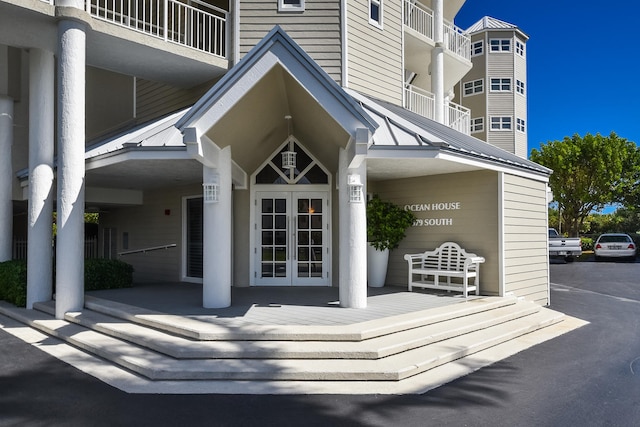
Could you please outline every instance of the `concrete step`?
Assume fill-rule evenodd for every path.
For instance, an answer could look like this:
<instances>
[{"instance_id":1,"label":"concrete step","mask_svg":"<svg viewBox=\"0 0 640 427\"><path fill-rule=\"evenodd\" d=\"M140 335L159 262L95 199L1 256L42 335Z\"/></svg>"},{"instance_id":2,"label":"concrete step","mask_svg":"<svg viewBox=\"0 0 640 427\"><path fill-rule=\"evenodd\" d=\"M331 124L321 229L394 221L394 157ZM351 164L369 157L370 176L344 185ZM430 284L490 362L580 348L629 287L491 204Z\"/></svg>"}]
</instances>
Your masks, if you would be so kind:
<instances>
[{"instance_id":1,"label":"concrete step","mask_svg":"<svg viewBox=\"0 0 640 427\"><path fill-rule=\"evenodd\" d=\"M274 341L198 341L166 333L89 310L78 313L68 313L64 319L116 338L130 342L176 358L228 358L321 359L377 359L481 329L535 313L540 310L540 306L532 303L522 303L500 307L490 311L483 311L473 315L418 327L360 341L332 341L322 340L301 342L292 340Z\"/></svg>"},{"instance_id":2,"label":"concrete step","mask_svg":"<svg viewBox=\"0 0 640 427\"><path fill-rule=\"evenodd\" d=\"M87 309L180 336L200 340L245 340L264 341L268 340L281 341L285 340L298 341L328 340L335 341L359 341L435 323L471 315L476 313L514 304L518 301L515 297L485 297L457 304L352 324L338 325L259 325L218 318L215 324L183 316L171 315L94 297L85 296L85 305Z\"/></svg>"},{"instance_id":3,"label":"concrete step","mask_svg":"<svg viewBox=\"0 0 640 427\"><path fill-rule=\"evenodd\" d=\"M64 320L58 320L43 312L15 308L1 303L0 312L15 319L153 380L267 380L342 381L398 381L513 339L561 321L564 315L542 307L534 313L485 328L398 353L379 359L277 359L273 358L259 359L177 359L104 334ZM473 315L467 321L473 323Z\"/></svg>"}]
</instances>

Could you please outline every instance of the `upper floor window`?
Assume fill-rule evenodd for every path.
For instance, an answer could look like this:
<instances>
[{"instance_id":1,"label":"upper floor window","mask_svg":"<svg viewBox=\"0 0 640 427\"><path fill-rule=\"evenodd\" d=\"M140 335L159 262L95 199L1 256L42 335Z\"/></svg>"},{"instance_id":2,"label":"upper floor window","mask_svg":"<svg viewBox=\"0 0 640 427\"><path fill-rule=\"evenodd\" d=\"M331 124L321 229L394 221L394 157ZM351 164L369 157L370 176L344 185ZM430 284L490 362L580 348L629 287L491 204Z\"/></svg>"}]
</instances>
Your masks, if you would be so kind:
<instances>
[{"instance_id":1,"label":"upper floor window","mask_svg":"<svg viewBox=\"0 0 640 427\"><path fill-rule=\"evenodd\" d=\"M520 80L516 80L516 89L517 93L522 94L520 95L525 95L525 84L524 82Z\"/></svg>"},{"instance_id":2,"label":"upper floor window","mask_svg":"<svg viewBox=\"0 0 640 427\"><path fill-rule=\"evenodd\" d=\"M476 133L483 132L484 130L484 117L480 117L476 118L472 118L471 121L471 134Z\"/></svg>"},{"instance_id":3,"label":"upper floor window","mask_svg":"<svg viewBox=\"0 0 640 427\"><path fill-rule=\"evenodd\" d=\"M305 8L305 0L278 0L278 12L303 12Z\"/></svg>"},{"instance_id":4,"label":"upper floor window","mask_svg":"<svg viewBox=\"0 0 640 427\"><path fill-rule=\"evenodd\" d=\"M483 54L484 46L483 40L482 40L472 43L471 48L471 55L472 57L477 56L479 56Z\"/></svg>"},{"instance_id":5,"label":"upper floor window","mask_svg":"<svg viewBox=\"0 0 640 427\"><path fill-rule=\"evenodd\" d=\"M521 41L516 40L515 45L516 49L516 53L521 56L524 56L525 48L525 47L524 43L520 42Z\"/></svg>"},{"instance_id":6,"label":"upper floor window","mask_svg":"<svg viewBox=\"0 0 640 427\"><path fill-rule=\"evenodd\" d=\"M517 118L517 130L521 132L525 132L526 128L525 127L525 120L520 118Z\"/></svg>"},{"instance_id":7,"label":"upper floor window","mask_svg":"<svg viewBox=\"0 0 640 427\"><path fill-rule=\"evenodd\" d=\"M490 42L490 51L493 52L511 52L511 39L491 39Z\"/></svg>"},{"instance_id":8,"label":"upper floor window","mask_svg":"<svg viewBox=\"0 0 640 427\"><path fill-rule=\"evenodd\" d=\"M491 78L491 92L510 92L511 90L511 79L509 78Z\"/></svg>"},{"instance_id":9,"label":"upper floor window","mask_svg":"<svg viewBox=\"0 0 640 427\"><path fill-rule=\"evenodd\" d=\"M464 96L469 96L485 92L484 91L484 83L483 79L480 79L472 81L466 82L463 85L463 92Z\"/></svg>"},{"instance_id":10,"label":"upper floor window","mask_svg":"<svg viewBox=\"0 0 640 427\"><path fill-rule=\"evenodd\" d=\"M369 0L369 22L374 25L382 28L383 24L382 15L383 17L383 0Z\"/></svg>"},{"instance_id":11,"label":"upper floor window","mask_svg":"<svg viewBox=\"0 0 640 427\"><path fill-rule=\"evenodd\" d=\"M492 116L490 119L490 129L493 131L507 131L512 129L512 116Z\"/></svg>"}]
</instances>

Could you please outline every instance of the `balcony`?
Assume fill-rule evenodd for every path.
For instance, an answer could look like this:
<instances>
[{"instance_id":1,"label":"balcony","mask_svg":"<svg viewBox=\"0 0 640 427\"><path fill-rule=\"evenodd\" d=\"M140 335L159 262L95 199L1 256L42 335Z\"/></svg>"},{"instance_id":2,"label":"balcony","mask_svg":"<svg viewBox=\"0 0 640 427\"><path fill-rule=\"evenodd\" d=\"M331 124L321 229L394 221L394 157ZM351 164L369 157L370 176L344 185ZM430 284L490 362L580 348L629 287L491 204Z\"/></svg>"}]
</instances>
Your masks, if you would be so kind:
<instances>
[{"instance_id":1,"label":"balcony","mask_svg":"<svg viewBox=\"0 0 640 427\"><path fill-rule=\"evenodd\" d=\"M405 35L404 44L405 68L410 71L417 74L422 80L419 86L431 88L429 67L431 62L431 54L436 45L434 38L434 12L424 4L410 0L404 0L404 31ZM445 69L444 82L444 91L449 91L471 68L471 46L470 37L461 29L448 21L444 19L443 29L444 65Z\"/></svg>"},{"instance_id":2,"label":"balcony","mask_svg":"<svg viewBox=\"0 0 640 427\"><path fill-rule=\"evenodd\" d=\"M429 119L435 120L435 95L427 91L411 85L407 85L405 89L405 103L404 108ZM470 109L451 102L445 103L445 124L453 129L468 135L470 134Z\"/></svg>"},{"instance_id":3,"label":"balcony","mask_svg":"<svg viewBox=\"0 0 640 427\"><path fill-rule=\"evenodd\" d=\"M174 43L202 51L222 58L226 58L226 32L227 12L209 4L198 0L190 0L188 4L173 0L86 0L86 11L95 18L144 33Z\"/></svg>"},{"instance_id":4,"label":"balcony","mask_svg":"<svg viewBox=\"0 0 640 427\"><path fill-rule=\"evenodd\" d=\"M433 11L421 3L410 0L404 0L404 25L419 35L429 40L434 43L434 22ZM456 55L469 61L471 56L470 41L470 37L461 29L452 23L444 20L444 47Z\"/></svg>"}]
</instances>

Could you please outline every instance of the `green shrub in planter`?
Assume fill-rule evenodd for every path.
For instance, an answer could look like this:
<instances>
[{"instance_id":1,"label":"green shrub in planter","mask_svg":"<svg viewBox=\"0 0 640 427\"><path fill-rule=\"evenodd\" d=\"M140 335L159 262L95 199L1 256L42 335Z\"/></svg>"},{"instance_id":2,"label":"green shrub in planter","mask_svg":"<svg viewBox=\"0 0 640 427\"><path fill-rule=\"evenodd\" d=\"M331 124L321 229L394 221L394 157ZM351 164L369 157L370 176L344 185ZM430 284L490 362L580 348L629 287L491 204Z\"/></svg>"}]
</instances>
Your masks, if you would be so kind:
<instances>
[{"instance_id":1,"label":"green shrub in planter","mask_svg":"<svg viewBox=\"0 0 640 427\"><path fill-rule=\"evenodd\" d=\"M391 202L382 200L376 195L368 201L366 209L367 223L367 238L369 243L379 251L396 249L404 238L406 229L410 227L416 219L414 214Z\"/></svg>"},{"instance_id":2,"label":"green shrub in planter","mask_svg":"<svg viewBox=\"0 0 640 427\"><path fill-rule=\"evenodd\" d=\"M95 290L124 288L131 287L133 282L133 267L129 264L118 260L102 259L86 259L84 267L85 290Z\"/></svg>"},{"instance_id":3,"label":"green shrub in planter","mask_svg":"<svg viewBox=\"0 0 640 427\"><path fill-rule=\"evenodd\" d=\"M5 300L19 307L26 307L27 276L27 266L25 261L13 260L0 263L0 300Z\"/></svg>"}]
</instances>

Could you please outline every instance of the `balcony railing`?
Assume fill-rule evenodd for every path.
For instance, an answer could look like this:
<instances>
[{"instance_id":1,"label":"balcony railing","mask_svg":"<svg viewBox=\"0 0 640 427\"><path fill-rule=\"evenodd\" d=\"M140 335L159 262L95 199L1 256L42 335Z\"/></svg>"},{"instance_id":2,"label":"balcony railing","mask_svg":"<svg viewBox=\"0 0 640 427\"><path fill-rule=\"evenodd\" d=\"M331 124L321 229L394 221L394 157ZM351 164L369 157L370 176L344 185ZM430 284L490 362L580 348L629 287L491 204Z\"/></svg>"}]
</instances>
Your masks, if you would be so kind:
<instances>
[{"instance_id":1,"label":"balcony railing","mask_svg":"<svg viewBox=\"0 0 640 427\"><path fill-rule=\"evenodd\" d=\"M420 3L410 0L404 0L404 25L407 26L420 34L432 40L433 40L433 11Z\"/></svg>"},{"instance_id":2,"label":"balcony railing","mask_svg":"<svg viewBox=\"0 0 640 427\"><path fill-rule=\"evenodd\" d=\"M471 54L471 46L470 38L463 30L451 23L444 21L444 38L447 49L468 60L470 60Z\"/></svg>"},{"instance_id":3,"label":"balcony railing","mask_svg":"<svg viewBox=\"0 0 640 427\"><path fill-rule=\"evenodd\" d=\"M404 0L404 25L432 41L434 40L434 22L433 11L426 6L413 0ZM447 49L464 58L470 61L470 38L463 30L448 21L444 20L444 44Z\"/></svg>"},{"instance_id":4,"label":"balcony railing","mask_svg":"<svg viewBox=\"0 0 640 427\"><path fill-rule=\"evenodd\" d=\"M405 90L405 108L424 117L433 119L435 116L435 98L434 94L419 88L412 85L408 85Z\"/></svg>"},{"instance_id":5,"label":"balcony railing","mask_svg":"<svg viewBox=\"0 0 640 427\"><path fill-rule=\"evenodd\" d=\"M435 95L423 89L408 84L405 90L405 108L424 117L435 120ZM470 109L451 102L445 103L445 124L453 129L468 135L470 134Z\"/></svg>"},{"instance_id":6,"label":"balcony railing","mask_svg":"<svg viewBox=\"0 0 640 427\"><path fill-rule=\"evenodd\" d=\"M198 0L190 0L188 4L173 0L86 0L86 9L93 17L122 26L181 45L204 51L223 58L226 58L226 30L227 12L216 7Z\"/></svg>"},{"instance_id":7,"label":"balcony railing","mask_svg":"<svg viewBox=\"0 0 640 427\"><path fill-rule=\"evenodd\" d=\"M471 111L467 108L457 104L449 102L446 110L448 126L462 133L469 135L470 133L470 119Z\"/></svg>"}]
</instances>

